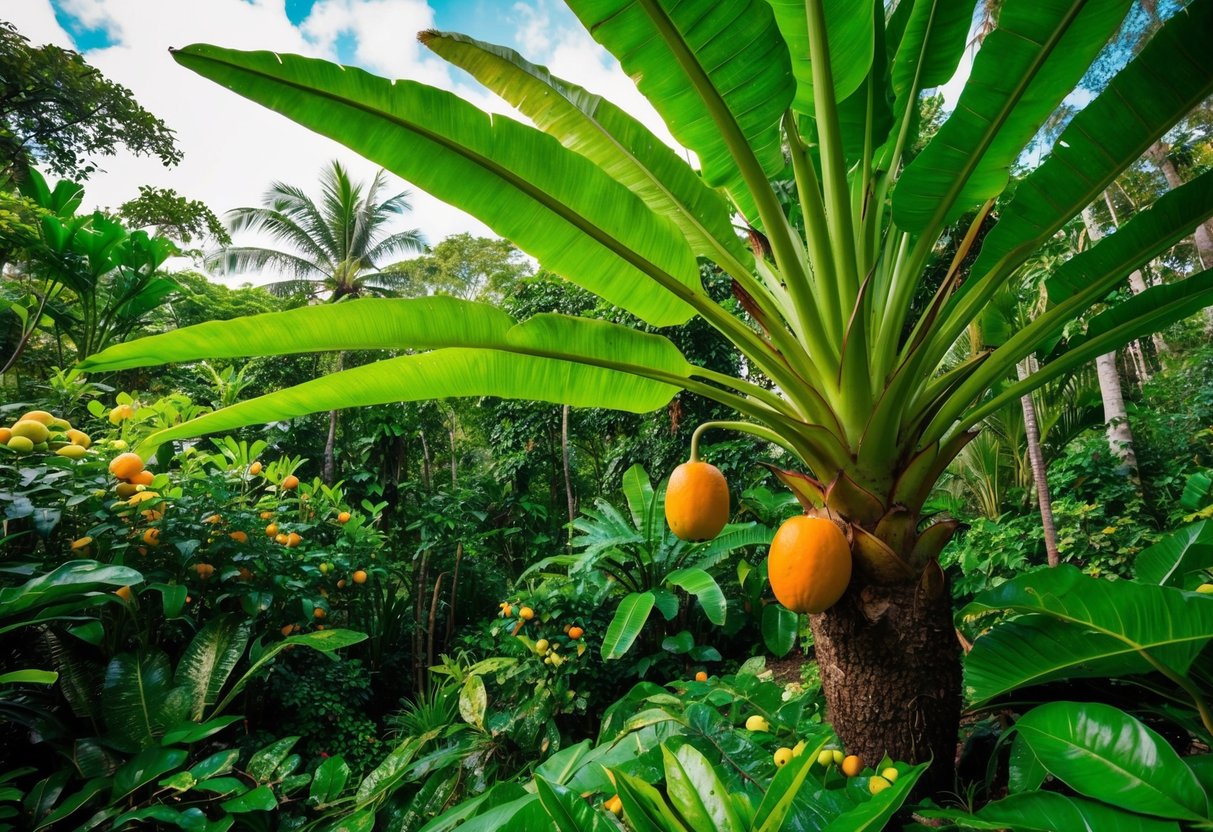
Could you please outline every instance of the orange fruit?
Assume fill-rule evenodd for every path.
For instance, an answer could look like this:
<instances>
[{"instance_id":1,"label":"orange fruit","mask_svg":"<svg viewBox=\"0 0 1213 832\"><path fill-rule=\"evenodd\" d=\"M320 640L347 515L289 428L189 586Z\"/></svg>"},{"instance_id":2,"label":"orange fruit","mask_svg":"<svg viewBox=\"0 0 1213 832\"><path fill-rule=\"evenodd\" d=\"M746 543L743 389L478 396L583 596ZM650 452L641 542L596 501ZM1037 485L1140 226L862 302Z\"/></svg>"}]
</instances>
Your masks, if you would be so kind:
<instances>
[{"instance_id":1,"label":"orange fruit","mask_svg":"<svg viewBox=\"0 0 1213 832\"><path fill-rule=\"evenodd\" d=\"M336 585L338 589L343 589L346 585L346 579L339 579Z\"/></svg>"},{"instance_id":2,"label":"orange fruit","mask_svg":"<svg viewBox=\"0 0 1213 832\"><path fill-rule=\"evenodd\" d=\"M338 514L337 519L339 523L344 524L348 522L351 518L351 514L347 511L343 511Z\"/></svg>"},{"instance_id":3,"label":"orange fruit","mask_svg":"<svg viewBox=\"0 0 1213 832\"><path fill-rule=\"evenodd\" d=\"M7 444L13 435L11 429L7 427L0 427L0 444Z\"/></svg>"},{"instance_id":4,"label":"orange fruit","mask_svg":"<svg viewBox=\"0 0 1213 832\"><path fill-rule=\"evenodd\" d=\"M360 569L353 573L352 578L355 583L360 585L366 583L368 576L366 571Z\"/></svg>"},{"instance_id":5,"label":"orange fruit","mask_svg":"<svg viewBox=\"0 0 1213 832\"><path fill-rule=\"evenodd\" d=\"M208 579L215 573L215 567L208 563L199 563L194 566L195 573L197 573L198 577L204 580Z\"/></svg>"},{"instance_id":6,"label":"orange fruit","mask_svg":"<svg viewBox=\"0 0 1213 832\"><path fill-rule=\"evenodd\" d=\"M127 452L115 457L109 464L109 472L118 478L129 481L144 470L144 461L138 454Z\"/></svg>"},{"instance_id":7,"label":"orange fruit","mask_svg":"<svg viewBox=\"0 0 1213 832\"><path fill-rule=\"evenodd\" d=\"M149 546L155 547L159 545L160 532L158 528L148 528L144 533L142 537L143 542Z\"/></svg>"},{"instance_id":8,"label":"orange fruit","mask_svg":"<svg viewBox=\"0 0 1213 832\"><path fill-rule=\"evenodd\" d=\"M289 548L296 548L303 540L302 536L295 532L291 532L287 535L287 539L285 545Z\"/></svg>"},{"instance_id":9,"label":"orange fruit","mask_svg":"<svg viewBox=\"0 0 1213 832\"><path fill-rule=\"evenodd\" d=\"M280 630L281 634L285 637L289 636L293 631L293 625L288 624L283 626Z\"/></svg>"},{"instance_id":10,"label":"orange fruit","mask_svg":"<svg viewBox=\"0 0 1213 832\"><path fill-rule=\"evenodd\" d=\"M237 530L229 534L230 538L241 544L246 544L248 541L248 534L241 530Z\"/></svg>"},{"instance_id":11,"label":"orange fruit","mask_svg":"<svg viewBox=\"0 0 1213 832\"><path fill-rule=\"evenodd\" d=\"M671 531L681 539L691 541L709 540L717 536L727 523L729 516L729 498L728 485L722 473L713 465L697 461L689 461L676 467L670 477L665 500L665 515Z\"/></svg>"},{"instance_id":12,"label":"orange fruit","mask_svg":"<svg viewBox=\"0 0 1213 832\"><path fill-rule=\"evenodd\" d=\"M704 682L708 681L708 674L704 671L698 671L695 676L695 681L700 682Z\"/></svg>"},{"instance_id":13,"label":"orange fruit","mask_svg":"<svg viewBox=\"0 0 1213 832\"><path fill-rule=\"evenodd\" d=\"M602 807L617 817L621 815L623 808L621 799L617 794L606 801L604 803Z\"/></svg>"},{"instance_id":14,"label":"orange fruit","mask_svg":"<svg viewBox=\"0 0 1213 832\"><path fill-rule=\"evenodd\" d=\"M155 509L149 509L141 512L141 515L146 522L155 522L163 518L163 512Z\"/></svg>"},{"instance_id":15,"label":"orange fruit","mask_svg":"<svg viewBox=\"0 0 1213 832\"><path fill-rule=\"evenodd\" d=\"M299 486L299 478L293 475L288 475L282 482L281 487L285 490L293 490Z\"/></svg>"},{"instance_id":16,"label":"orange fruit","mask_svg":"<svg viewBox=\"0 0 1213 832\"><path fill-rule=\"evenodd\" d=\"M84 536L72 542L71 547L71 551L87 551L93 542L93 538L90 536Z\"/></svg>"},{"instance_id":17,"label":"orange fruit","mask_svg":"<svg viewBox=\"0 0 1213 832\"><path fill-rule=\"evenodd\" d=\"M278 533L275 537L275 541L279 544L285 545L288 541L288 535L284 533Z\"/></svg>"},{"instance_id":18,"label":"orange fruit","mask_svg":"<svg viewBox=\"0 0 1213 832\"><path fill-rule=\"evenodd\" d=\"M91 438L82 431L73 428L66 431L66 436L73 444L78 445L86 449L91 446Z\"/></svg>"},{"instance_id":19,"label":"orange fruit","mask_svg":"<svg viewBox=\"0 0 1213 832\"><path fill-rule=\"evenodd\" d=\"M863 764L861 759L855 755L849 755L844 758L841 765L842 772L849 777L857 776L863 769Z\"/></svg>"},{"instance_id":20,"label":"orange fruit","mask_svg":"<svg viewBox=\"0 0 1213 832\"><path fill-rule=\"evenodd\" d=\"M519 610L519 617L525 621L530 620L534 617L534 611L530 607L522 606Z\"/></svg>"},{"instance_id":21,"label":"orange fruit","mask_svg":"<svg viewBox=\"0 0 1213 832\"><path fill-rule=\"evenodd\" d=\"M248 474L251 476L255 476L261 473L262 469L262 465L259 461L255 461L251 463L248 469Z\"/></svg>"},{"instance_id":22,"label":"orange fruit","mask_svg":"<svg viewBox=\"0 0 1213 832\"><path fill-rule=\"evenodd\" d=\"M569 629L568 634L569 638L573 640L577 640L581 639L584 633L584 629L578 626L574 626Z\"/></svg>"},{"instance_id":23,"label":"orange fruit","mask_svg":"<svg viewBox=\"0 0 1213 832\"><path fill-rule=\"evenodd\" d=\"M275 523L270 523L265 529L266 535L270 537L274 537L278 535L279 531L279 526Z\"/></svg>"},{"instance_id":24,"label":"orange fruit","mask_svg":"<svg viewBox=\"0 0 1213 832\"><path fill-rule=\"evenodd\" d=\"M130 586L124 586L113 592L116 595L126 603L131 603L133 599L133 594Z\"/></svg>"},{"instance_id":25,"label":"orange fruit","mask_svg":"<svg viewBox=\"0 0 1213 832\"><path fill-rule=\"evenodd\" d=\"M313 616L317 619L323 619L327 614L325 610L321 607L315 607L313 612Z\"/></svg>"},{"instance_id":26,"label":"orange fruit","mask_svg":"<svg viewBox=\"0 0 1213 832\"><path fill-rule=\"evenodd\" d=\"M219 514L215 513L215 514L210 515L203 520L204 523L209 524L218 524L222 522L222 518Z\"/></svg>"},{"instance_id":27,"label":"orange fruit","mask_svg":"<svg viewBox=\"0 0 1213 832\"><path fill-rule=\"evenodd\" d=\"M130 480L133 484L146 486L150 486L154 479L154 473L145 469L134 475Z\"/></svg>"},{"instance_id":28,"label":"orange fruit","mask_svg":"<svg viewBox=\"0 0 1213 832\"><path fill-rule=\"evenodd\" d=\"M112 409L108 416L108 420L115 425L124 420L132 417L135 413L134 408L128 404L121 404Z\"/></svg>"},{"instance_id":29,"label":"orange fruit","mask_svg":"<svg viewBox=\"0 0 1213 832\"><path fill-rule=\"evenodd\" d=\"M266 520L271 519L274 515L274 511L264 511L260 513L260 519Z\"/></svg>"},{"instance_id":30,"label":"orange fruit","mask_svg":"<svg viewBox=\"0 0 1213 832\"><path fill-rule=\"evenodd\" d=\"M852 562L850 547L845 536L835 523L827 519L801 515L790 518L778 530L771 544L768 562L768 575L773 592L780 603L794 612L817 614L834 605L846 590L851 578Z\"/></svg>"},{"instance_id":31,"label":"orange fruit","mask_svg":"<svg viewBox=\"0 0 1213 832\"><path fill-rule=\"evenodd\" d=\"M50 426L55 418L51 413L41 410L35 410L27 413L21 417L19 421L30 420L37 421L46 426Z\"/></svg>"}]
</instances>

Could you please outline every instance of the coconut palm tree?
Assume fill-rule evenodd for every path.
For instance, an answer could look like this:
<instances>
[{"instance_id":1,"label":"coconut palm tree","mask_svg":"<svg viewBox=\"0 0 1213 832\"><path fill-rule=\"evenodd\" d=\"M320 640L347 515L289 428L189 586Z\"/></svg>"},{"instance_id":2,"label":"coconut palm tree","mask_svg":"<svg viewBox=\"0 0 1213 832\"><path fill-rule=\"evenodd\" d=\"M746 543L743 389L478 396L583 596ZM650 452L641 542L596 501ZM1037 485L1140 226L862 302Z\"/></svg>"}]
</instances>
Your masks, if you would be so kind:
<instances>
[{"instance_id":1,"label":"coconut palm tree","mask_svg":"<svg viewBox=\"0 0 1213 832\"><path fill-rule=\"evenodd\" d=\"M762 437L787 452L780 476L811 514L837 522L850 542L850 584L834 605L810 616L830 721L848 748L866 759L933 760L930 786L950 789L962 695L960 658L947 583L937 558L957 524L922 516L932 486L989 416L1078 366L1213 303L1213 270L1148 290L1090 317L1083 333L1070 328L1129 274L1213 214L1213 174L1201 174L1054 271L1045 281L1050 307L1026 327L985 343L970 362L948 368L943 359L1025 261L1213 90L1213 0L1194 0L1164 25L1067 125L1045 160L1008 190L1012 165L1121 27L1132 0L1005 0L950 117L915 156L920 94L951 79L966 47L975 0L903 0L894 6L838 0L566 0L593 37L613 54L701 167L697 171L624 110L506 49L454 34L423 32L422 43L503 97L534 125L486 113L447 91L296 56L195 45L175 52L178 63L345 144L476 217L549 269L656 327L704 317L773 387L695 366L666 338L604 321L545 313L520 322L492 306L446 297L361 301L204 325L113 348L86 365L109 369L207 357L375 347L419 350L218 411L150 436L147 445L336 407L396 400L491 395L642 412L664 407L681 389L729 406L742 418L720 425ZM710 258L731 278L744 318L712 299L700 283L698 257ZM1009 382L1017 364L1034 353L1043 359L1033 375ZM738 215L747 223L748 246L733 230ZM623 603L652 605L643 592ZM946 239L955 255L937 262Z\"/></svg>"},{"instance_id":2,"label":"coconut palm tree","mask_svg":"<svg viewBox=\"0 0 1213 832\"><path fill-rule=\"evenodd\" d=\"M387 185L387 172L379 170L369 184L353 183L344 167L335 159L321 172L321 197L317 202L298 186L275 181L265 193L262 206L235 208L227 214L231 234L245 231L266 233L282 247L228 246L209 256L207 264L225 274L266 269L288 276L263 287L278 296L302 294L337 301L349 297L393 295L400 278L380 268L399 255L426 251L423 235L417 228L387 233L390 222L412 210L407 190L381 200Z\"/></svg>"}]
</instances>

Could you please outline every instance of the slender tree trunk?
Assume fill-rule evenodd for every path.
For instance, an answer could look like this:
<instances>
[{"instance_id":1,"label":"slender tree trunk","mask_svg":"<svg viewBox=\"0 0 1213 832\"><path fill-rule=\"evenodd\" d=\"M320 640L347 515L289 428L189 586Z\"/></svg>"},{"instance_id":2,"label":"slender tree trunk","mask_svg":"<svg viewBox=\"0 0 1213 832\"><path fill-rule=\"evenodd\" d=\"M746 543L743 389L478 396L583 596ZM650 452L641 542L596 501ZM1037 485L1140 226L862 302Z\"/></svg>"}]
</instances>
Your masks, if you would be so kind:
<instances>
[{"instance_id":1,"label":"slender tree trunk","mask_svg":"<svg viewBox=\"0 0 1213 832\"><path fill-rule=\"evenodd\" d=\"M1059 564L1059 553L1056 528L1051 502L1051 494L1047 479L1047 473L1034 401L1030 392L1021 397L1029 459L1041 518L1048 565L1053 568ZM1031 375L1024 362L1016 365L1017 375L1021 381Z\"/></svg>"},{"instance_id":2,"label":"slender tree trunk","mask_svg":"<svg viewBox=\"0 0 1213 832\"><path fill-rule=\"evenodd\" d=\"M329 414L329 427L324 452L322 477L325 483L331 486L334 482L336 477L335 456L335 442L338 424L338 410L332 410ZM344 368L345 352L339 352L337 356L337 364L335 372L341 372Z\"/></svg>"},{"instance_id":3,"label":"slender tree trunk","mask_svg":"<svg viewBox=\"0 0 1213 832\"><path fill-rule=\"evenodd\" d=\"M1185 183L1174 162L1169 156L1170 146L1159 140L1147 150L1147 154L1160 170L1172 190ZM1197 226L1193 236L1198 259L1204 269L1213 268L1213 218ZM1204 311L1206 322L1206 331L1213 336L1213 307L1207 307Z\"/></svg>"},{"instance_id":4,"label":"slender tree trunk","mask_svg":"<svg viewBox=\"0 0 1213 832\"><path fill-rule=\"evenodd\" d=\"M432 491L431 476L431 467L432 459L424 431L419 431L419 437L421 442L423 454L422 457L422 483L424 488L428 491Z\"/></svg>"},{"instance_id":5,"label":"slender tree trunk","mask_svg":"<svg viewBox=\"0 0 1213 832\"><path fill-rule=\"evenodd\" d=\"M450 599L447 618L447 625L444 640L444 649L449 649L455 625L455 617L460 567L463 554L463 541L457 543L450 593Z\"/></svg>"},{"instance_id":6,"label":"slender tree trunk","mask_svg":"<svg viewBox=\"0 0 1213 832\"><path fill-rule=\"evenodd\" d=\"M567 503L569 523L567 540L571 548L572 539L572 525L576 517L576 501L571 478L570 459L569 424L570 409L569 405L564 405L562 411L562 431L561 438L563 469Z\"/></svg>"}]
</instances>

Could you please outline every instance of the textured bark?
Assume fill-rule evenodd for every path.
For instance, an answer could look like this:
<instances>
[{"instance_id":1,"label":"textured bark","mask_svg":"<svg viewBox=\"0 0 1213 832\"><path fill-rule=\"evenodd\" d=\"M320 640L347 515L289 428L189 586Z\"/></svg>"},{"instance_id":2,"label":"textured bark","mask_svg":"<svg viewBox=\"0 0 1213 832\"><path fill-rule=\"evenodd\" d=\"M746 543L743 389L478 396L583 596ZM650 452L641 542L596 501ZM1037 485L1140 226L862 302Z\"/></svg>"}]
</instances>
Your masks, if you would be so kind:
<instances>
[{"instance_id":1,"label":"textured bark","mask_svg":"<svg viewBox=\"0 0 1213 832\"><path fill-rule=\"evenodd\" d=\"M1121 462L1134 482L1139 481L1138 467L1133 446L1133 436L1124 403L1115 352L1099 356L1096 360L1097 373L1104 410L1107 438L1112 452Z\"/></svg>"},{"instance_id":2,"label":"textured bark","mask_svg":"<svg viewBox=\"0 0 1213 832\"><path fill-rule=\"evenodd\" d=\"M953 789L961 700L961 652L952 621L951 594L940 572L932 591L919 582L890 586L862 586L855 580L839 602L824 613L810 616L823 688L828 704L827 717L849 754L858 754L866 765L876 765L886 754L893 759L916 763L934 759L920 786L920 793L938 793Z\"/></svg>"},{"instance_id":3,"label":"textured bark","mask_svg":"<svg viewBox=\"0 0 1213 832\"><path fill-rule=\"evenodd\" d=\"M1033 477L1041 519L1048 564L1051 568L1057 566L1060 560L1055 521L1051 504L1051 496L1047 479L1047 472L1035 406L1032 394L1028 393L1021 398L1030 465ZM1026 379L1029 375L1028 369L1022 363L1017 365L1017 374L1020 380Z\"/></svg>"}]
</instances>

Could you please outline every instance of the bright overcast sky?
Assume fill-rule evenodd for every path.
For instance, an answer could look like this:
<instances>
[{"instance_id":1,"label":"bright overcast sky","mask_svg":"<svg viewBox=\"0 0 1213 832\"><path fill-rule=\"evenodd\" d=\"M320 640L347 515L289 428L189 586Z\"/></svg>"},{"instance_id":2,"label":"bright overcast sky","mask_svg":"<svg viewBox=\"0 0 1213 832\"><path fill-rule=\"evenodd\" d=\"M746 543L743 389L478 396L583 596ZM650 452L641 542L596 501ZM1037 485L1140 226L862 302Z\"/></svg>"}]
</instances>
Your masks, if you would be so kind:
<instances>
[{"instance_id":1,"label":"bright overcast sky","mask_svg":"<svg viewBox=\"0 0 1213 832\"><path fill-rule=\"evenodd\" d=\"M416 32L429 28L456 31L514 47L530 59L621 104L672 143L668 132L616 63L557 0L371 0L3 0L0 14L35 44L50 43L79 50L109 78L130 88L139 102L174 130L185 160L174 168L163 168L157 159L122 155L99 159L100 170L86 181L86 207L115 207L137 195L139 185L169 186L187 198L200 199L220 214L236 206L256 205L272 180L297 184L316 195L319 170L333 157L346 162L358 178L370 178L376 167L340 145L228 91L175 64L167 50L201 41L241 49L264 49L302 54L356 65L383 76L413 79L455 91L482 108L505 112L510 109L457 68L452 67L417 43ZM401 226L420 228L431 245L456 232L492 233L478 221L397 179L394 184L412 191L414 211ZM232 282L262 282L270 276L246 275Z\"/></svg>"}]
</instances>

